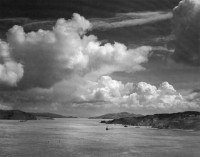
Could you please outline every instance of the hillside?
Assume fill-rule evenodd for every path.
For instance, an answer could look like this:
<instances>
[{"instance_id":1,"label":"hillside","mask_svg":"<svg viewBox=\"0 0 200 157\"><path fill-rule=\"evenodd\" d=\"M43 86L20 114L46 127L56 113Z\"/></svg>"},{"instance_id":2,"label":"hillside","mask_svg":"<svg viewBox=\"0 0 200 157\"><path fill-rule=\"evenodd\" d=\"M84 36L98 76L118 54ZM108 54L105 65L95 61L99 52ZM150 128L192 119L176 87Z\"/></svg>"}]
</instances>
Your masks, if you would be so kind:
<instances>
[{"instance_id":1,"label":"hillside","mask_svg":"<svg viewBox=\"0 0 200 157\"><path fill-rule=\"evenodd\" d=\"M35 115L28 113L18 110L0 110L0 119L9 120L35 120L37 119Z\"/></svg>"},{"instance_id":2,"label":"hillside","mask_svg":"<svg viewBox=\"0 0 200 157\"><path fill-rule=\"evenodd\" d=\"M123 112L119 112L121 113L111 113L99 116L95 117L91 117L88 119L115 119L127 117L138 117L142 115L138 115L133 113Z\"/></svg>"},{"instance_id":3,"label":"hillside","mask_svg":"<svg viewBox=\"0 0 200 157\"><path fill-rule=\"evenodd\" d=\"M65 116L57 114L49 113L33 113L25 112L18 110L0 110L0 121L1 119L8 120L29 120L46 119L63 118L76 118L78 117L70 116Z\"/></svg>"},{"instance_id":4,"label":"hillside","mask_svg":"<svg viewBox=\"0 0 200 157\"><path fill-rule=\"evenodd\" d=\"M76 118L78 117L69 116L65 116L57 114L49 113L29 113L32 114L37 117L40 118L45 118L49 119L58 118Z\"/></svg>"},{"instance_id":5,"label":"hillside","mask_svg":"<svg viewBox=\"0 0 200 157\"><path fill-rule=\"evenodd\" d=\"M138 117L133 117L121 118L108 121L107 121L104 123L111 124L121 124L125 125L142 126L150 126L154 128L165 129L177 129L196 130L200 130L200 112L190 111L186 111L188 112L183 112L168 114L159 114L149 115Z\"/></svg>"}]
</instances>

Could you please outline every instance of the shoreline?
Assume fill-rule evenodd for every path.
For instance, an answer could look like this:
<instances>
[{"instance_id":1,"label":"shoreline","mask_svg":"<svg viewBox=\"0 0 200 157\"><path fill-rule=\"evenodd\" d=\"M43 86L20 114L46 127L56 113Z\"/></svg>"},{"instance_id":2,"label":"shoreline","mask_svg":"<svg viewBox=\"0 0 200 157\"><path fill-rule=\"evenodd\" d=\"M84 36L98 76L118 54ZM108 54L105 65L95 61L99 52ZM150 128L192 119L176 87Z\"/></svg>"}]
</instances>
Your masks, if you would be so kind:
<instances>
[{"instance_id":1,"label":"shoreline","mask_svg":"<svg viewBox=\"0 0 200 157\"><path fill-rule=\"evenodd\" d=\"M129 127L126 128L130 128L131 126L131 128L140 129L146 129L161 130L165 130L180 131L195 132L200 132L200 130L188 129L177 129L173 128L175 129L171 128L167 129L168 128L157 128L150 126L141 126L129 125L125 125ZM110 126L108 125L116 126L120 126L120 128L125 128L123 124L105 124L105 123L103 124Z\"/></svg>"}]
</instances>

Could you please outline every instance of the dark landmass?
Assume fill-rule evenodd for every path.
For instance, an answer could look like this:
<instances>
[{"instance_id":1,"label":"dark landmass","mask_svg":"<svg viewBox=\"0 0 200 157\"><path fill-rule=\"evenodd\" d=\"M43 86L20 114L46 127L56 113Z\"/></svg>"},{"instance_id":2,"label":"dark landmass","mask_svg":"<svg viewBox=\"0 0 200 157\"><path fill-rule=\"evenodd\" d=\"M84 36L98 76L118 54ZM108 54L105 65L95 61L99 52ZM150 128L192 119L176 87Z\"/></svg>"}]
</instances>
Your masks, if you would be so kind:
<instances>
[{"instance_id":1,"label":"dark landmass","mask_svg":"<svg viewBox=\"0 0 200 157\"><path fill-rule=\"evenodd\" d=\"M5 120L35 120L37 119L36 116L30 113L25 112L18 110L0 110L0 119Z\"/></svg>"},{"instance_id":2,"label":"dark landmass","mask_svg":"<svg viewBox=\"0 0 200 157\"><path fill-rule=\"evenodd\" d=\"M159 114L149 115L137 117L129 117L116 119L108 121L101 122L101 123L114 124L132 125L135 126L151 126L152 128L165 129L175 129L194 130L200 130L200 112L192 111L186 111L188 112L183 112L168 114Z\"/></svg>"},{"instance_id":3,"label":"dark landmass","mask_svg":"<svg viewBox=\"0 0 200 157\"><path fill-rule=\"evenodd\" d=\"M69 116L65 116L57 114L49 113L30 113L18 110L0 110L0 119L3 120L30 120L47 119L51 119L51 120L55 118L76 118L78 117Z\"/></svg>"},{"instance_id":4,"label":"dark landmass","mask_svg":"<svg viewBox=\"0 0 200 157\"><path fill-rule=\"evenodd\" d=\"M49 18L49 17L54 18L64 17L65 18L70 18L73 13L78 13L86 17L108 17L112 16L116 13L147 11L167 10L171 10L173 8L178 4L180 0L55 0L17 0L0 0L0 17L27 17L36 19Z\"/></svg>"},{"instance_id":5,"label":"dark landmass","mask_svg":"<svg viewBox=\"0 0 200 157\"><path fill-rule=\"evenodd\" d=\"M137 117L142 116L142 115L131 113L125 112L121 112L119 113L112 113L99 116L95 117L91 117L88 119L115 119L127 117Z\"/></svg>"},{"instance_id":6,"label":"dark landmass","mask_svg":"<svg viewBox=\"0 0 200 157\"><path fill-rule=\"evenodd\" d=\"M39 119L47 119L60 118L76 118L78 117L70 116L65 116L57 114L49 113L29 113L35 116Z\"/></svg>"}]
</instances>

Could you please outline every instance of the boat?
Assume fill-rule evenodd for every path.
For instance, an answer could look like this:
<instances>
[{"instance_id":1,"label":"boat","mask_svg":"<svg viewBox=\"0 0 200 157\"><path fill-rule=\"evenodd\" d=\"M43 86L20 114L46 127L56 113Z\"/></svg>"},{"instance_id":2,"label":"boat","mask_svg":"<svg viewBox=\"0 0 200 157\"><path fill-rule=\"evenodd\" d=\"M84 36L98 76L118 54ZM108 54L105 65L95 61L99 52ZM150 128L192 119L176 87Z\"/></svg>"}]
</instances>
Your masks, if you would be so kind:
<instances>
[{"instance_id":1,"label":"boat","mask_svg":"<svg viewBox=\"0 0 200 157\"><path fill-rule=\"evenodd\" d=\"M124 125L124 127L129 127L126 125Z\"/></svg>"},{"instance_id":2,"label":"boat","mask_svg":"<svg viewBox=\"0 0 200 157\"><path fill-rule=\"evenodd\" d=\"M109 130L107 126L106 129L107 132Z\"/></svg>"}]
</instances>

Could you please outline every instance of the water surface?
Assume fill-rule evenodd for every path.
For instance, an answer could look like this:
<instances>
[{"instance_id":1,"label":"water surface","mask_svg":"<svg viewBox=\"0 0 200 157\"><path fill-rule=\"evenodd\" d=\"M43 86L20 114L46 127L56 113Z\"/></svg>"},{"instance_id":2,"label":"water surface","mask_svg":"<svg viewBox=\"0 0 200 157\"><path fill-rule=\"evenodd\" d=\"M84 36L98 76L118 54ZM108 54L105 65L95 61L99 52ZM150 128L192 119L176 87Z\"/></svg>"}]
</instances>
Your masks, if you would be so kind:
<instances>
[{"instance_id":1,"label":"water surface","mask_svg":"<svg viewBox=\"0 0 200 157\"><path fill-rule=\"evenodd\" d=\"M137 128L131 127L125 128L120 125L109 125L110 131L105 131L106 125L98 123L101 120L81 119L58 119L54 120L43 120L22 122L16 121L0 121L0 157L68 157L135 157L189 157L200 157L200 132L176 130L163 130L143 128Z\"/></svg>"}]
</instances>

